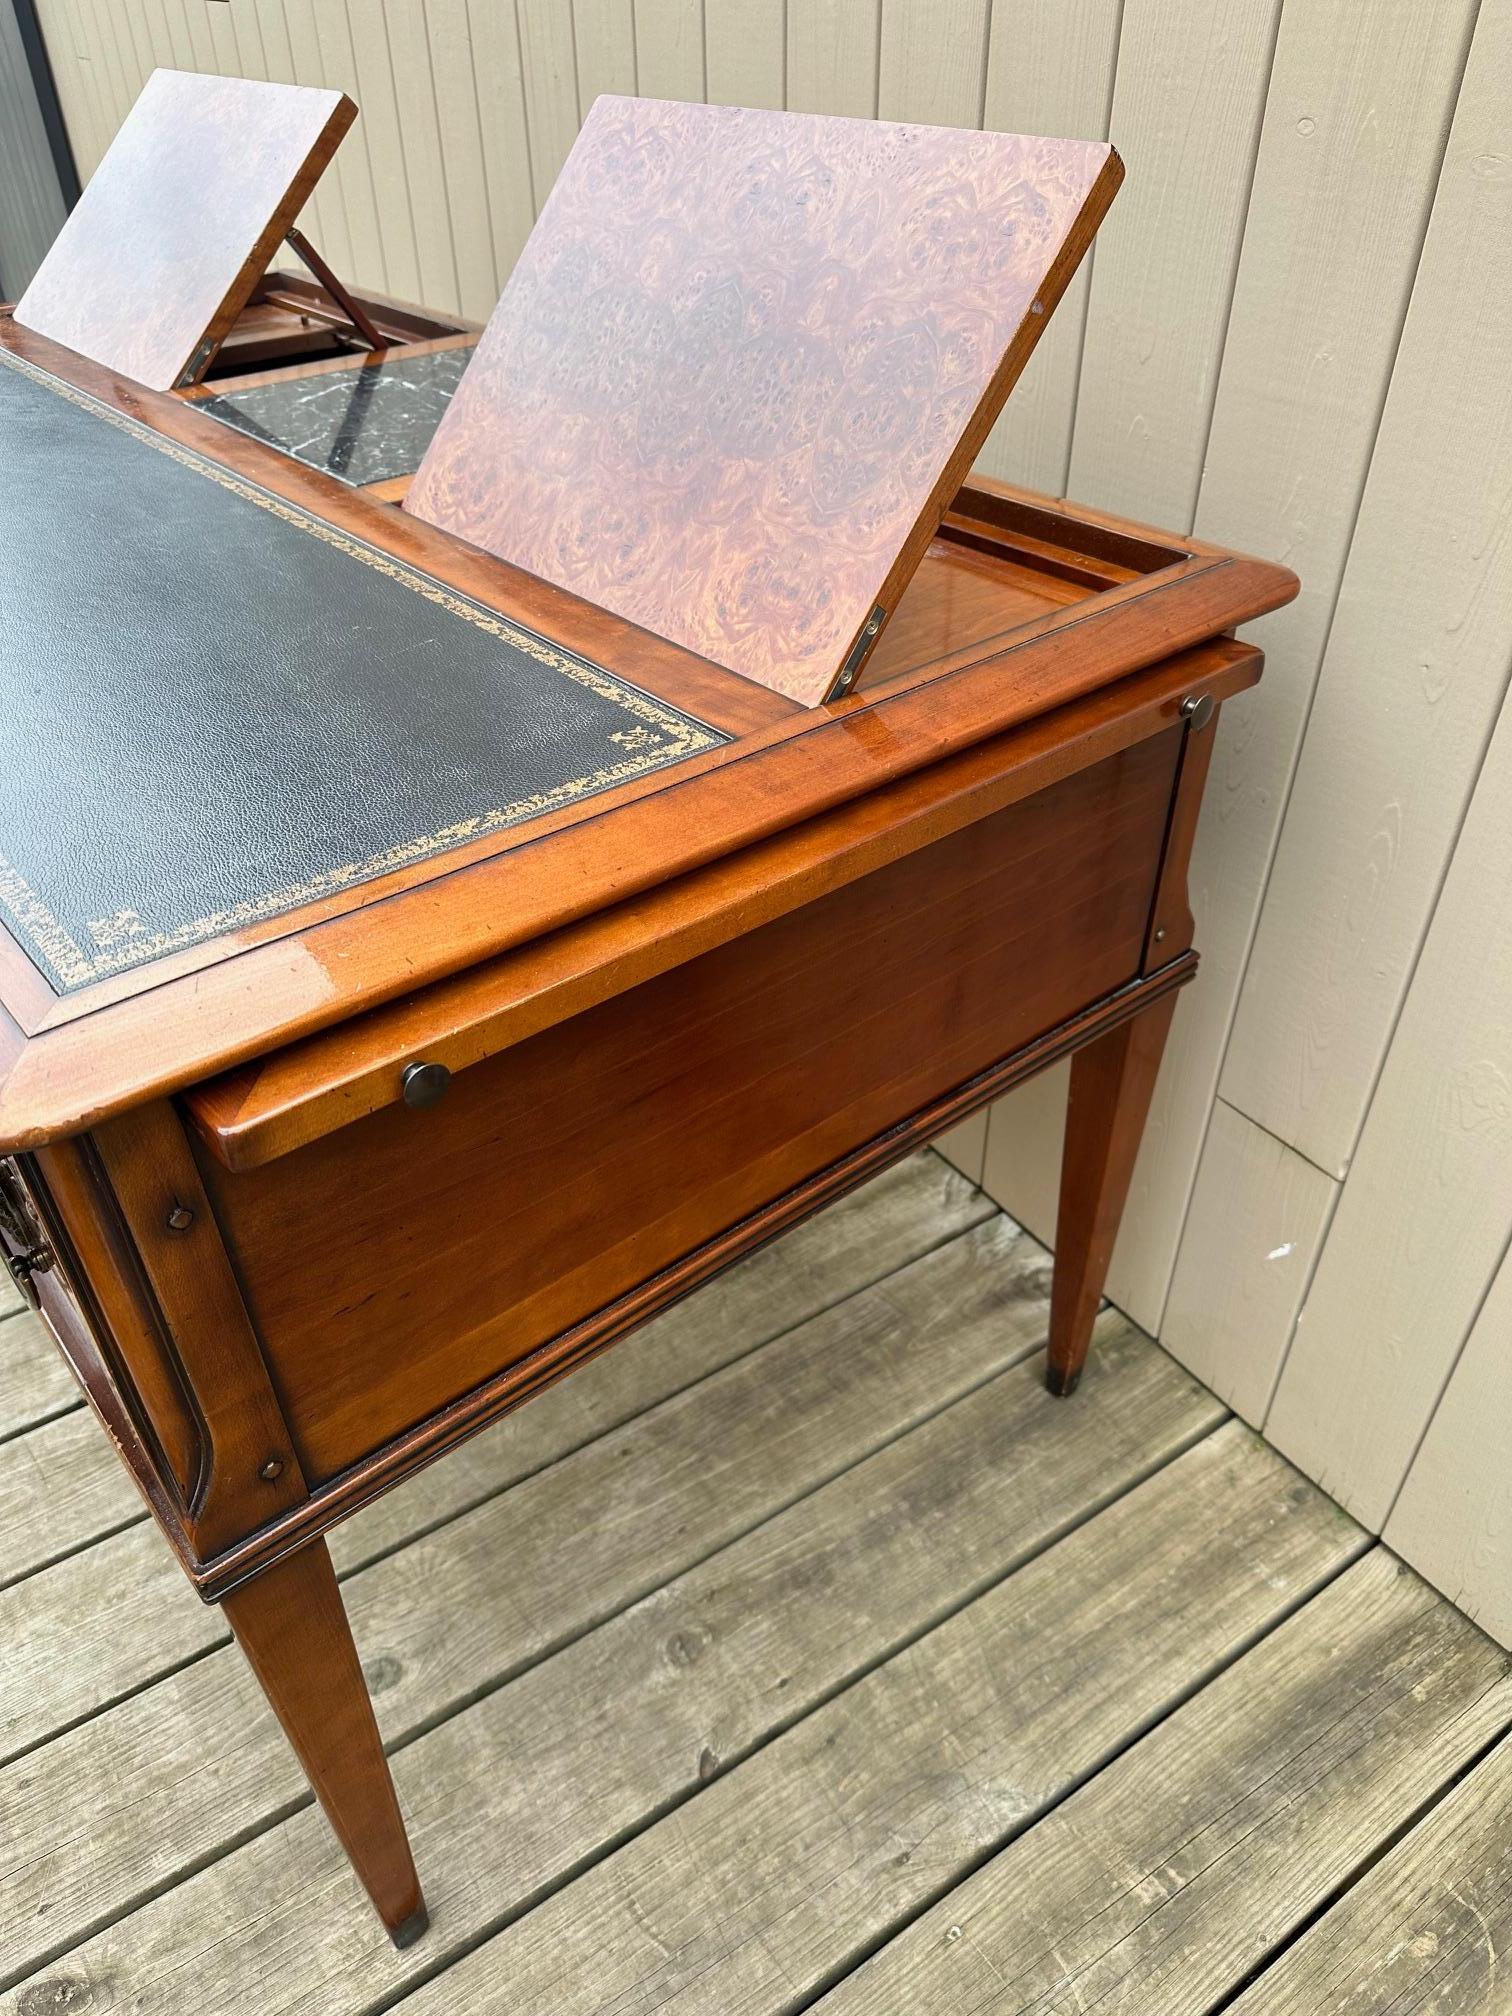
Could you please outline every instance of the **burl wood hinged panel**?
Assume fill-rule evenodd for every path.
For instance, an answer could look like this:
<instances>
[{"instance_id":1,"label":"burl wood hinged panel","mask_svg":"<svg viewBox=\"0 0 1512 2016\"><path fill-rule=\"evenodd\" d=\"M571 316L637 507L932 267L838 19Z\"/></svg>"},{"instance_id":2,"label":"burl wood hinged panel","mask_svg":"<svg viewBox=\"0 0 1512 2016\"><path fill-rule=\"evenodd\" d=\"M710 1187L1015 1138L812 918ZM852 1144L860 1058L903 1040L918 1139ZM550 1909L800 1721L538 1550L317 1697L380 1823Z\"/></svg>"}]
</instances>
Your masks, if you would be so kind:
<instances>
[{"instance_id":1,"label":"burl wood hinged panel","mask_svg":"<svg viewBox=\"0 0 1512 2016\"><path fill-rule=\"evenodd\" d=\"M770 1199L895 1124L1138 973L1166 828L1181 731L1172 728L458 1075L443 1103L424 1113L395 1105L263 1167L231 1174L205 1153L200 1159L308 1478L324 1479L450 1400L681 1258Z\"/></svg>"},{"instance_id":2,"label":"burl wood hinged panel","mask_svg":"<svg viewBox=\"0 0 1512 2016\"><path fill-rule=\"evenodd\" d=\"M357 113L351 100L337 91L157 69L149 79L14 312L18 323L152 388L167 389L198 376L233 322Z\"/></svg>"},{"instance_id":3,"label":"burl wood hinged panel","mask_svg":"<svg viewBox=\"0 0 1512 2016\"><path fill-rule=\"evenodd\" d=\"M1123 168L1108 145L603 96L592 109L406 499L406 509L762 684L812 703L876 640L1117 188Z\"/></svg>"}]
</instances>

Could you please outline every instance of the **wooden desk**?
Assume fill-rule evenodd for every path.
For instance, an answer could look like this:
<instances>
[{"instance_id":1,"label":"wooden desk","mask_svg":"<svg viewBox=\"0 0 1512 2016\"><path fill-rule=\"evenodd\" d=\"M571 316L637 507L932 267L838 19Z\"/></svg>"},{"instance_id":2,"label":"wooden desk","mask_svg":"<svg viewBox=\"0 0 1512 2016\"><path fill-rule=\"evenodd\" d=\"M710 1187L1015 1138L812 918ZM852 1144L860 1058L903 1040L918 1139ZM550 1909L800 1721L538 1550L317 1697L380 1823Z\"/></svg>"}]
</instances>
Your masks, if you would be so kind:
<instances>
[{"instance_id":1,"label":"wooden desk","mask_svg":"<svg viewBox=\"0 0 1512 2016\"><path fill-rule=\"evenodd\" d=\"M1177 989L1196 971L1184 877L1219 704L1255 680L1260 655L1221 634L1295 592L1285 571L986 485L966 489L908 591L861 694L821 710L796 709L204 419L0 322L2 345L123 415L511 621L534 621L728 738L544 814L131 965L127 937L73 981L46 975L19 916L0 948L0 1143L7 1151L3 1243L198 1591L225 1608L387 1924L402 1938L421 1927L418 1891L322 1536L332 1525L738 1257L1057 1058L1074 1052L1049 1364L1051 1386L1069 1393L1079 1374Z\"/></svg>"},{"instance_id":2,"label":"wooden desk","mask_svg":"<svg viewBox=\"0 0 1512 2016\"><path fill-rule=\"evenodd\" d=\"M335 1524L777 1233L1062 1056L1073 1057L1047 1375L1057 1394L1077 1385L1176 995L1197 970L1185 877L1220 704L1257 680L1261 656L1227 633L1296 593L1287 570L987 482L958 487L848 697L810 708L70 351L0 315L0 418L14 447L0 510L17 610L0 664L11 741L0 787L0 1249L48 1323L197 1592L224 1609L388 1929L403 1944L424 1930L424 1907L324 1538Z\"/></svg>"}]
</instances>

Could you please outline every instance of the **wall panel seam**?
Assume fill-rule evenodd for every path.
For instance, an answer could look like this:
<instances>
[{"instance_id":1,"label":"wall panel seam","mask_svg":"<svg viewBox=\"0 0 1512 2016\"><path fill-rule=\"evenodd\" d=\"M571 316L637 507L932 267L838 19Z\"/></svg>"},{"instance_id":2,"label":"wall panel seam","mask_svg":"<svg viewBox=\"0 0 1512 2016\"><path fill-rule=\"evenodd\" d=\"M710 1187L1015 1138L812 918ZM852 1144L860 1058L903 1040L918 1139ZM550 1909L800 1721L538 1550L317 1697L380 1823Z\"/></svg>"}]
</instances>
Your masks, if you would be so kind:
<instances>
[{"instance_id":1,"label":"wall panel seam","mask_svg":"<svg viewBox=\"0 0 1512 2016\"><path fill-rule=\"evenodd\" d=\"M581 68L577 34L577 22L576 5L567 0L567 14L573 69L574 102L577 107L580 126L589 108L583 106L582 97Z\"/></svg>"},{"instance_id":2,"label":"wall panel seam","mask_svg":"<svg viewBox=\"0 0 1512 2016\"><path fill-rule=\"evenodd\" d=\"M369 184L374 190L374 201L376 213L376 179L373 168L371 151L359 108L359 116L353 127L361 146L363 162ZM352 72L354 88L356 84L356 45L352 30L348 0L342 0L342 17L345 24L348 48L352 51ZM380 284L386 292L389 285L387 263L380 229L376 235L375 252L381 276ZM351 214L343 192L343 208L348 242L353 245L354 261L356 253ZM406 195L408 201L408 171L405 163ZM388 42L387 23L385 18L385 48ZM350 144L350 133L342 144Z\"/></svg>"},{"instance_id":3,"label":"wall panel seam","mask_svg":"<svg viewBox=\"0 0 1512 2016\"><path fill-rule=\"evenodd\" d=\"M380 0L380 17L382 21L385 61L392 88L396 132L400 135L398 154L403 176L406 215L409 221L409 234L414 257L414 271L418 282L421 276L420 233L416 223L414 198L411 186L408 150L402 136L402 115L397 77L395 73L391 34L386 0ZM383 248L383 233L380 225L378 237L379 252L385 267L385 287L389 284L387 278L386 255ZM371 149L368 149L369 171L371 175ZM377 189L375 176L375 209L377 205Z\"/></svg>"},{"instance_id":4,"label":"wall panel seam","mask_svg":"<svg viewBox=\"0 0 1512 2016\"><path fill-rule=\"evenodd\" d=\"M1208 1145L1219 1100L1215 1090L1202 1126L1186 1185L1177 1235L1172 1243L1154 1329L1156 1338L1163 1338L1182 1248L1189 1229L1197 1191L1197 1180Z\"/></svg>"},{"instance_id":5,"label":"wall panel seam","mask_svg":"<svg viewBox=\"0 0 1512 2016\"><path fill-rule=\"evenodd\" d=\"M1195 488L1184 529L1191 534L1198 514L1236 295L1251 214L1260 154L1285 9L1285 0L1281 0L1275 12L1267 56L1265 90L1258 97L1242 223L1236 237L1221 330L1217 340Z\"/></svg>"},{"instance_id":6,"label":"wall panel seam","mask_svg":"<svg viewBox=\"0 0 1512 2016\"><path fill-rule=\"evenodd\" d=\"M1381 430L1420 273L1424 251L1435 211L1451 134L1483 0L1477 0L1468 23L1453 95L1446 94L1442 132L1433 178L1433 195L1425 206L1414 259L1412 280L1405 290L1390 361L1382 378L1369 449L1362 460L1361 472L1347 537L1343 545L1340 564L1318 650L1316 665L1292 758L1282 793L1278 816L1272 830L1257 894L1252 923L1247 935L1243 957L1231 998L1221 1045L1218 1052L1216 1085L1221 1083L1231 1044L1240 1000L1244 994L1250 973L1256 941L1282 838L1293 800L1301 760L1326 664L1344 584L1348 576L1356 536L1380 438ZM1365 1116L1368 1120L1369 1109L1390 1044L1388 1039L1371 1088L1371 1101L1366 1101ZM1161 1318L1163 1322L1175 1265L1173 1256L1162 1301ZM1410 977L1404 989L1392 1027L1393 1035L1410 987ZM1349 1171L1347 1163L1341 1171L1322 1171L1341 1184ZM1433 901L1435 907L1443 885L1442 875ZM1358 1131L1349 1157L1351 1163L1359 1138ZM1194 1164L1191 1182L1195 1187L1196 1169ZM1416 971L1416 955L1411 970ZM1284 1371L1285 1355L1280 1369ZM1418 956L1422 952L1419 941Z\"/></svg>"},{"instance_id":7,"label":"wall panel seam","mask_svg":"<svg viewBox=\"0 0 1512 2016\"><path fill-rule=\"evenodd\" d=\"M422 7L422 21L427 62L427 82L436 123L441 186L445 194L448 240L450 250L453 279L453 298L460 314L463 287L463 269L457 250L457 238L447 161L447 151L440 97L436 89L434 48L429 14Z\"/></svg>"},{"instance_id":8,"label":"wall panel seam","mask_svg":"<svg viewBox=\"0 0 1512 2016\"><path fill-rule=\"evenodd\" d=\"M1381 1532L1385 1530L1395 1512L1399 1500L1426 1441L1434 1420L1440 1409L1502 1268L1512 1256L1512 1228L1496 1262L1490 1269L1432 1405L1428 1409L1381 1521Z\"/></svg>"},{"instance_id":9,"label":"wall panel seam","mask_svg":"<svg viewBox=\"0 0 1512 2016\"><path fill-rule=\"evenodd\" d=\"M535 171L530 129L530 95L525 61L523 32L520 25L518 0L509 0L515 31L517 63L521 80L522 134L524 145L524 159L533 217L538 218L541 206L535 185ZM634 29L634 0L632 0L632 34Z\"/></svg>"},{"instance_id":10,"label":"wall panel seam","mask_svg":"<svg viewBox=\"0 0 1512 2016\"><path fill-rule=\"evenodd\" d=\"M1214 1106L1222 1105L1282 1147L1289 1153L1333 1182L1341 1182L1343 1178L1313 1160L1284 1137L1276 1133L1238 1103L1238 1102L1221 1094L1215 1095Z\"/></svg>"},{"instance_id":11,"label":"wall panel seam","mask_svg":"<svg viewBox=\"0 0 1512 2016\"><path fill-rule=\"evenodd\" d=\"M1512 699L1512 659L1494 708L1488 710L1486 731L1471 770L1458 816L1433 885L1431 901L1427 904L1403 978L1400 994L1390 1020L1343 1170L1339 1173L1341 1181L1353 1161L1414 983L1453 862L1503 713Z\"/></svg>"},{"instance_id":12,"label":"wall panel seam","mask_svg":"<svg viewBox=\"0 0 1512 2016\"><path fill-rule=\"evenodd\" d=\"M1202 506L1202 485L1208 473L1208 452L1214 431L1214 416L1218 411L1218 388L1224 376L1224 358L1228 352L1228 332L1234 320L1234 299L1240 285L1240 269L1244 263L1244 240L1250 236L1250 207L1254 202L1254 182L1260 166L1260 146L1266 130L1266 112L1270 106L1270 88L1276 76L1276 51L1280 46L1280 25L1286 13L1286 0L1281 0L1270 28L1270 47L1266 53L1266 89L1258 96L1254 118L1254 144L1250 149L1250 177L1244 191L1244 221L1234 240L1234 259L1228 275L1228 299L1224 305L1224 332L1218 341L1218 357L1208 397L1208 420L1202 436L1202 455L1198 460L1198 485L1191 499L1184 530L1191 532ZM1208 1113L1185 1180L1185 1197L1181 1202L1181 1225L1171 1243L1155 1317L1155 1338L1163 1333L1177 1261L1181 1255L1181 1244L1191 1220L1191 1202L1198 1191L1198 1176L1212 1127L1224 1062L1234 1030L1234 1018L1244 986L1244 974L1250 967L1250 951L1254 945L1254 931L1250 931L1250 941L1244 950L1244 964L1228 1010L1212 1098L1208 1104ZM1077 445L1077 421L1074 408L1069 441L1066 445L1066 481L1070 476L1070 461ZM1113 78L1109 83L1109 132L1113 127L1113 101L1119 73L1119 59L1115 51ZM1087 325L1083 324L1083 357L1077 364L1077 407L1081 407L1081 364L1087 352ZM1123 46L1123 14L1125 7L1122 3L1119 7L1119 51ZM1280 820L1276 825L1276 839L1280 839ZM1266 863L1266 882L1270 877L1270 863ZM1089 289L1089 316L1091 320L1091 293Z\"/></svg>"},{"instance_id":13,"label":"wall panel seam","mask_svg":"<svg viewBox=\"0 0 1512 2016\"><path fill-rule=\"evenodd\" d=\"M979 130L986 130L986 106L990 61L990 52L996 16L996 0L990 0L984 18L980 57L980 70L977 103L977 126Z\"/></svg>"},{"instance_id":14,"label":"wall panel seam","mask_svg":"<svg viewBox=\"0 0 1512 2016\"><path fill-rule=\"evenodd\" d=\"M472 0L464 0L463 17L466 23L475 125L478 141L483 203L490 252L493 288L496 295L503 289L497 263L497 250L490 179L487 166L487 150L482 107L478 91L478 67L475 56L472 17Z\"/></svg>"},{"instance_id":15,"label":"wall panel seam","mask_svg":"<svg viewBox=\"0 0 1512 2016\"><path fill-rule=\"evenodd\" d=\"M1091 314L1097 243L1095 236L1084 258L1086 277L1082 292L1081 319L1070 409L1057 494L1063 498L1068 497L1076 424ZM1110 140L1127 0L1118 0L1118 12L1103 117L1102 139ZM987 66L984 61L984 93ZM992 17L995 25L996 9L995 4Z\"/></svg>"},{"instance_id":16,"label":"wall panel seam","mask_svg":"<svg viewBox=\"0 0 1512 2016\"><path fill-rule=\"evenodd\" d=\"M1261 1418L1260 1433L1264 1436L1281 1384L1298 1328L1305 1315L1308 1302L1328 1243L1343 1194L1344 1182L1329 1178L1334 1185L1324 1218L1323 1226L1297 1300L1297 1311L1279 1354Z\"/></svg>"}]
</instances>

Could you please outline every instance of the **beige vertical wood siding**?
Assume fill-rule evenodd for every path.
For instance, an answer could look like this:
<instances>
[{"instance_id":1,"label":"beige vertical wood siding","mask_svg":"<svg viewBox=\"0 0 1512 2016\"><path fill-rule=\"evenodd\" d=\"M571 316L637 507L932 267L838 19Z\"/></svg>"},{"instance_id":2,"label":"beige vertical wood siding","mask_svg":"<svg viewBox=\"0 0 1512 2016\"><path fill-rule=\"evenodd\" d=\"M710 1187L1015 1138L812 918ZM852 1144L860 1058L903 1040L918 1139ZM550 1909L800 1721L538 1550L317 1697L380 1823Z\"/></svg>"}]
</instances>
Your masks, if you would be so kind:
<instances>
[{"instance_id":1,"label":"beige vertical wood siding","mask_svg":"<svg viewBox=\"0 0 1512 2016\"><path fill-rule=\"evenodd\" d=\"M1512 274L1512 0L229 0L38 0L69 128L87 175L151 67L162 64L344 86L363 111L307 221L338 266L391 293L486 316L593 97L605 90L1113 138L1129 164L1126 188L982 458L994 473L1286 560L1304 582L1298 603L1253 628L1270 659L1263 687L1226 711L1193 873L1204 971L1182 1002L1111 1283L1115 1298L1293 1457L1504 1639L1512 1436L1512 972L1506 942L1512 820ZM1035 1231L1052 1234L1063 1072L1017 1093L950 1143L957 1158Z\"/></svg>"}]
</instances>

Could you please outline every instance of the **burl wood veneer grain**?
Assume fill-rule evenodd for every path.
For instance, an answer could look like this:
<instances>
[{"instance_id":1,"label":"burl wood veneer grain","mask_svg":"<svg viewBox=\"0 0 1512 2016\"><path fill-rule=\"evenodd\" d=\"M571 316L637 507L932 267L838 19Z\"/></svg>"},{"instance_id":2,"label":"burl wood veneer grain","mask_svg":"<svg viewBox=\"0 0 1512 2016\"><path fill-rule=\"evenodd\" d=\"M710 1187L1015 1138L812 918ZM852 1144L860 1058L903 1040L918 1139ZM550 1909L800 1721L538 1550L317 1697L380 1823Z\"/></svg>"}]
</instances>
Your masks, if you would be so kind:
<instances>
[{"instance_id":1,"label":"burl wood veneer grain","mask_svg":"<svg viewBox=\"0 0 1512 2016\"><path fill-rule=\"evenodd\" d=\"M603 96L595 103L405 501L405 509L758 682L809 703L822 699L875 605L895 603L1122 176L1108 145Z\"/></svg>"},{"instance_id":2,"label":"burl wood veneer grain","mask_svg":"<svg viewBox=\"0 0 1512 2016\"><path fill-rule=\"evenodd\" d=\"M209 354L195 361L201 344L215 345L226 334L357 112L342 92L158 69L152 74L14 312L17 322L157 390L166 390L200 371Z\"/></svg>"}]
</instances>

